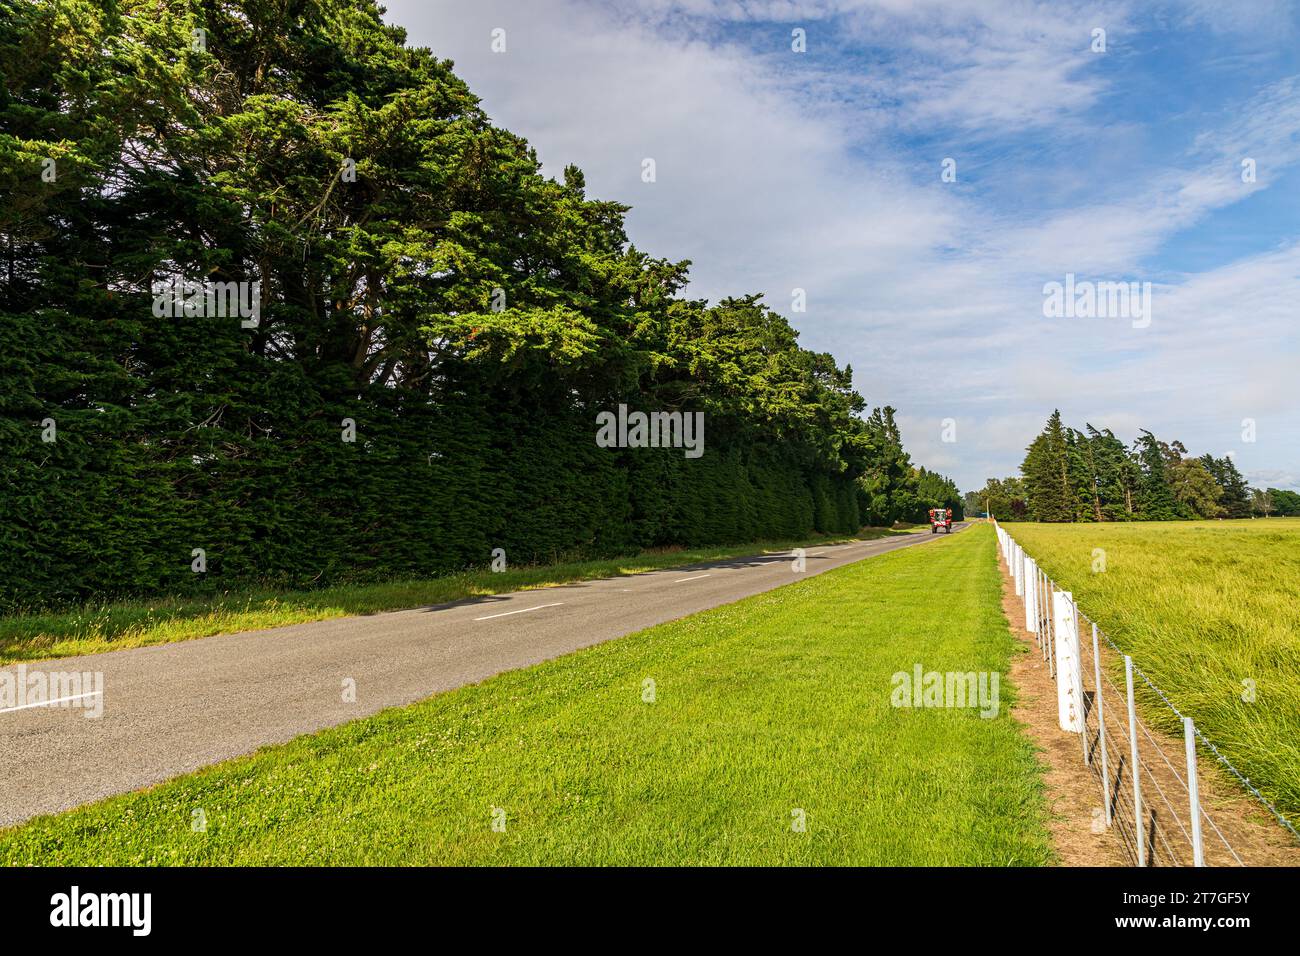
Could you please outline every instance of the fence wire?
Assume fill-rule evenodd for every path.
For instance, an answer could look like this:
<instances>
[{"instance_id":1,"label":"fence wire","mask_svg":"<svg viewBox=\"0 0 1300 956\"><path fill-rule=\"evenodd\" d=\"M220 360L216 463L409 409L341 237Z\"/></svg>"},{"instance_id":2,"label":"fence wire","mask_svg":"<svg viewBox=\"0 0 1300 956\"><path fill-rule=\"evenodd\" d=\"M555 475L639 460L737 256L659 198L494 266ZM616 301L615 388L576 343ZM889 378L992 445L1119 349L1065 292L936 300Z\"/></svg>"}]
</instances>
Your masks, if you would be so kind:
<instances>
[{"instance_id":1,"label":"fence wire","mask_svg":"<svg viewBox=\"0 0 1300 956\"><path fill-rule=\"evenodd\" d=\"M1078 641L1078 671L1083 691L1081 754L1100 787L1103 804L1094 815L1093 828L1110 829L1117 835L1127 857L1135 866L1143 859L1146 865L1194 866L1195 848L1192 802L1186 753L1172 758L1140 716L1128 727L1128 689L1119 687L1110 676L1118 661L1107 661L1103 647L1123 661L1125 654L1108 635L1071 600ZM1058 637L1052 595L1063 590L1039 567L1025 566L1026 551L996 523L1001 553L1035 624L1034 640L1054 682L1060 679L1056 648ZM1189 722L1194 747L1198 743L1292 836L1300 840L1296 827L1245 777L1193 723ZM1209 829L1202 828L1204 865L1245 865L1238 850L1207 811L1199 799L1197 813ZM1185 716L1135 663L1131 664L1135 686L1138 678L1183 725ZM1132 753L1138 753L1135 769Z\"/></svg>"}]
</instances>

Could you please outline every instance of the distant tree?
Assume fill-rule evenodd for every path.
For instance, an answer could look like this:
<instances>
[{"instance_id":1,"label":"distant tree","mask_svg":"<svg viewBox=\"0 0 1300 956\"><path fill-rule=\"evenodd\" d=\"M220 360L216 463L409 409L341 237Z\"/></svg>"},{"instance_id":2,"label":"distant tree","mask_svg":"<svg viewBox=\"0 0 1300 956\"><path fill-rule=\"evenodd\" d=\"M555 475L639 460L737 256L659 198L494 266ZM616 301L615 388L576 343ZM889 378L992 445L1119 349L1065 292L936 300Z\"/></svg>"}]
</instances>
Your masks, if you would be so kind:
<instances>
[{"instance_id":1,"label":"distant tree","mask_svg":"<svg viewBox=\"0 0 1300 956\"><path fill-rule=\"evenodd\" d=\"M917 507L916 516L910 519L919 523L928 519L928 511L932 508L953 508L954 518L960 520L964 515L964 501L955 483L942 475L929 471L923 467L915 471L914 476L917 498Z\"/></svg>"},{"instance_id":2,"label":"distant tree","mask_svg":"<svg viewBox=\"0 0 1300 956\"><path fill-rule=\"evenodd\" d=\"M914 466L904 447L893 407L887 406L873 410L863 424L862 433L858 440L861 447L862 472L858 483L860 491L860 511L868 525L887 526L899 521L920 523L927 520L927 510L932 507L952 507L956 517L962 514L963 502L956 484L942 475ZM753 355L762 356L762 348L755 348Z\"/></svg>"},{"instance_id":3,"label":"distant tree","mask_svg":"<svg viewBox=\"0 0 1300 956\"><path fill-rule=\"evenodd\" d=\"M895 411L891 406L874 409L866 421L867 466L860 480L864 502L865 519L869 525L887 527L915 509L914 477L910 458L903 448L901 434L894 417Z\"/></svg>"},{"instance_id":4,"label":"distant tree","mask_svg":"<svg viewBox=\"0 0 1300 956\"><path fill-rule=\"evenodd\" d=\"M1075 520L1077 494L1071 475L1071 451L1066 430L1062 425L1059 410L1054 410L1043 430L1030 445L1021 468L1031 514L1036 520L1048 522L1065 522Z\"/></svg>"},{"instance_id":5,"label":"distant tree","mask_svg":"<svg viewBox=\"0 0 1300 956\"><path fill-rule=\"evenodd\" d=\"M1141 489L1142 475L1140 462L1132 455L1126 451L1124 459L1119 463L1119 481L1125 510L1124 514L1126 519L1131 519L1137 516Z\"/></svg>"},{"instance_id":6,"label":"distant tree","mask_svg":"<svg viewBox=\"0 0 1300 956\"><path fill-rule=\"evenodd\" d=\"M1279 516L1300 516L1300 493L1287 490L1269 488L1266 493L1271 501L1275 512Z\"/></svg>"},{"instance_id":7,"label":"distant tree","mask_svg":"<svg viewBox=\"0 0 1300 956\"><path fill-rule=\"evenodd\" d=\"M1221 489L1218 516L1228 518L1245 518L1250 516L1252 509L1250 490L1229 454L1217 459L1207 453L1199 459L1212 476Z\"/></svg>"},{"instance_id":8,"label":"distant tree","mask_svg":"<svg viewBox=\"0 0 1300 956\"><path fill-rule=\"evenodd\" d=\"M989 512L996 520L1025 520L1030 516L1023 479L1013 477L1005 479L987 478L985 487L977 492L970 493L978 496L983 510L985 501Z\"/></svg>"},{"instance_id":9,"label":"distant tree","mask_svg":"<svg viewBox=\"0 0 1300 956\"><path fill-rule=\"evenodd\" d=\"M1212 518L1219 515L1222 490L1202 460L1189 458L1181 458L1168 468L1170 487L1178 503L1197 518Z\"/></svg>"},{"instance_id":10,"label":"distant tree","mask_svg":"<svg viewBox=\"0 0 1300 956\"><path fill-rule=\"evenodd\" d=\"M1126 520L1133 517L1141 470L1121 440L1108 429L1099 431L1090 424L1086 424L1089 463L1096 492L1096 505L1093 517L1099 509L1102 516L1097 520Z\"/></svg>"},{"instance_id":11,"label":"distant tree","mask_svg":"<svg viewBox=\"0 0 1300 956\"><path fill-rule=\"evenodd\" d=\"M1208 454L1193 459L1180 441L1163 442L1145 428L1129 448L1108 429L1099 430L1086 422L1084 432L1063 425L1056 410L1028 448L1021 470L1029 516L1040 521L1168 520L1212 517L1245 518L1252 514L1300 512L1300 492L1250 489L1230 455L1218 458ZM996 481L992 479L978 495L986 495ZM1010 501L1004 497L1002 507L1010 509Z\"/></svg>"},{"instance_id":12,"label":"distant tree","mask_svg":"<svg viewBox=\"0 0 1300 956\"><path fill-rule=\"evenodd\" d=\"M1250 488L1251 506L1251 511L1253 516L1268 517L1273 510L1273 504L1272 497L1269 491L1256 488Z\"/></svg>"},{"instance_id":13,"label":"distant tree","mask_svg":"<svg viewBox=\"0 0 1300 956\"><path fill-rule=\"evenodd\" d=\"M1071 479L1075 494L1075 519L1101 521L1103 517L1097 465L1094 452L1089 443L1086 435L1072 428L1066 430Z\"/></svg>"},{"instance_id":14,"label":"distant tree","mask_svg":"<svg viewBox=\"0 0 1300 956\"><path fill-rule=\"evenodd\" d=\"M1139 516L1144 520L1172 520L1180 517L1180 511L1167 477L1166 450L1150 431L1144 429L1134 444L1134 450L1140 471L1138 500L1139 504Z\"/></svg>"}]
</instances>

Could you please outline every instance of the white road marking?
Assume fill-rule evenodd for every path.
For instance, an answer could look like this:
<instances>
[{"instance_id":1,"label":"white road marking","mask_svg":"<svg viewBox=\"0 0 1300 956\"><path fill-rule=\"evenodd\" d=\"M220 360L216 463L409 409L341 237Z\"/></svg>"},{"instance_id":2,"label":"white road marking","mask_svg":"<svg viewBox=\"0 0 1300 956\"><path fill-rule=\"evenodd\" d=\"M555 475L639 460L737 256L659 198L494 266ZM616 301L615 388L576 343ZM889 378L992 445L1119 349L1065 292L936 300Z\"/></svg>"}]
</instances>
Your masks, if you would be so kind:
<instances>
[{"instance_id":1,"label":"white road marking","mask_svg":"<svg viewBox=\"0 0 1300 956\"><path fill-rule=\"evenodd\" d=\"M709 573L705 573L674 581L673 583L682 583L697 580L711 576Z\"/></svg>"},{"instance_id":2,"label":"white road marking","mask_svg":"<svg viewBox=\"0 0 1300 956\"><path fill-rule=\"evenodd\" d=\"M13 712L25 709L55 705L56 704L89 697L101 695L102 691L95 691L82 694L59 698L47 701L21 705L0 710L0 714Z\"/></svg>"},{"instance_id":3,"label":"white road marking","mask_svg":"<svg viewBox=\"0 0 1300 956\"><path fill-rule=\"evenodd\" d=\"M553 602L553 603L496 614L479 617L474 619L474 621L480 621L532 611L561 605L566 602Z\"/></svg>"}]
</instances>

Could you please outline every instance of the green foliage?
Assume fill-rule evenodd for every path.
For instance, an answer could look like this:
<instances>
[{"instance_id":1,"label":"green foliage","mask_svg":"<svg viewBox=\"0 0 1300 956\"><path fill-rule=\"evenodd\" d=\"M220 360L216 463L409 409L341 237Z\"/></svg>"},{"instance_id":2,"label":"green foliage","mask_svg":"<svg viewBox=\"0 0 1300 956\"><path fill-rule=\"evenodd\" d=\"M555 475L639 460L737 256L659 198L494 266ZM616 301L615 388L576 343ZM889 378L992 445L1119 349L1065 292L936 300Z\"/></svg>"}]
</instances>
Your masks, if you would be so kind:
<instances>
[{"instance_id":1,"label":"green foliage","mask_svg":"<svg viewBox=\"0 0 1300 956\"><path fill-rule=\"evenodd\" d=\"M1196 517L1203 518L1214 517L1219 511L1219 500L1222 492L1202 460L1181 458L1167 469L1171 489L1179 503Z\"/></svg>"},{"instance_id":2,"label":"green foliage","mask_svg":"<svg viewBox=\"0 0 1300 956\"><path fill-rule=\"evenodd\" d=\"M1134 446L1140 472L1139 485L1139 513L1144 520L1168 520L1186 516L1179 508L1169 478L1168 468L1170 464L1169 447L1158 441L1150 431L1142 430Z\"/></svg>"},{"instance_id":3,"label":"green foliage","mask_svg":"<svg viewBox=\"0 0 1300 956\"><path fill-rule=\"evenodd\" d=\"M1029 446L1022 468L1029 506L1038 521L1072 521L1075 516L1075 492L1072 486L1071 473L1073 451L1066 430L1062 425L1059 411L1053 411L1043 431Z\"/></svg>"},{"instance_id":4,"label":"green foliage","mask_svg":"<svg viewBox=\"0 0 1300 956\"><path fill-rule=\"evenodd\" d=\"M933 508L952 508L955 521L964 518L965 502L956 484L950 479L922 467L916 471L916 481L918 505L913 522L922 523L927 520L929 510Z\"/></svg>"},{"instance_id":5,"label":"green foliage","mask_svg":"<svg viewBox=\"0 0 1300 956\"><path fill-rule=\"evenodd\" d=\"M895 409L887 406L872 411L865 424L865 434L859 439L865 471L860 481L861 513L869 525L887 527L897 522L926 523L929 509L936 507L953 507L955 518L962 518L964 502L955 483L941 475L913 466L903 447L901 433L895 419Z\"/></svg>"},{"instance_id":6,"label":"green foliage","mask_svg":"<svg viewBox=\"0 0 1300 956\"><path fill-rule=\"evenodd\" d=\"M1293 491L1270 488L1262 494L1262 505L1261 512L1266 515L1289 516L1300 516L1300 493Z\"/></svg>"},{"instance_id":7,"label":"green foliage","mask_svg":"<svg viewBox=\"0 0 1300 956\"><path fill-rule=\"evenodd\" d=\"M1218 507L1214 516L1228 518L1243 518L1250 517L1252 512L1252 499L1251 490L1229 455L1216 459L1207 453L1198 460L1209 473L1219 488Z\"/></svg>"},{"instance_id":8,"label":"green foliage","mask_svg":"<svg viewBox=\"0 0 1300 956\"><path fill-rule=\"evenodd\" d=\"M1086 435L1073 431L1077 453L1076 460L1076 484L1083 502L1080 517L1085 520L1129 520L1134 518L1140 477L1140 468L1123 443L1108 429L1099 431L1090 424L1085 424Z\"/></svg>"},{"instance_id":9,"label":"green foliage","mask_svg":"<svg viewBox=\"0 0 1300 956\"><path fill-rule=\"evenodd\" d=\"M920 507L890 409L863 422L864 403L832 356L801 349L791 325L751 294L710 305L680 297L689 264L650 257L627 242L624 204L587 199L580 170L547 180L526 141L492 125L468 87L428 50L407 48L372 0L218 3L213 0L0 0L0 445L1 609L163 593L211 593L251 583L298 587L441 573L487 562L492 547L505 547L513 564L567 555L608 556L666 544L695 545L857 530L866 519L888 522ZM595 414L618 406L705 414L705 456L687 460L680 449L597 448ZM174 280L262 283L260 324L246 329L236 317L155 315L154 292ZM206 573L191 572L193 549L206 551ZM355 423L356 442L342 441L346 419Z\"/></svg>"},{"instance_id":10,"label":"green foliage","mask_svg":"<svg viewBox=\"0 0 1300 956\"><path fill-rule=\"evenodd\" d=\"M991 478L983 491L967 493L968 502L996 501L993 514L1001 520L1034 520L1048 522L1154 520L1202 518L1238 518L1297 513L1279 509L1278 502L1296 493L1250 489L1229 454L1217 459L1210 455L1190 459L1181 441L1163 442L1145 429L1129 449L1108 429L1100 431L1086 423L1084 432L1064 427L1056 410L1029 447L1022 466L1023 490L1017 478L1001 482Z\"/></svg>"},{"instance_id":11,"label":"green foliage","mask_svg":"<svg viewBox=\"0 0 1300 956\"><path fill-rule=\"evenodd\" d=\"M1024 480L1017 478L997 479L989 477L984 488L974 493L979 503L979 509L986 512L999 521L1024 520L1030 512ZM971 507L968 500L967 509Z\"/></svg>"}]
</instances>

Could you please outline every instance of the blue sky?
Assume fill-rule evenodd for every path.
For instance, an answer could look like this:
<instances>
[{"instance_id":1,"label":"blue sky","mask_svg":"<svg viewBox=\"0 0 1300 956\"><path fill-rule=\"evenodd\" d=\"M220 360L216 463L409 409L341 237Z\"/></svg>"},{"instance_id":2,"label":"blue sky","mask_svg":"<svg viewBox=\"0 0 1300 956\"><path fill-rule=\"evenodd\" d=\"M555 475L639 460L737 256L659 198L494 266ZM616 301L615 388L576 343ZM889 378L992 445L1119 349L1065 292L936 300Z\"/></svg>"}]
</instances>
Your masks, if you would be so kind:
<instances>
[{"instance_id":1,"label":"blue sky","mask_svg":"<svg viewBox=\"0 0 1300 956\"><path fill-rule=\"evenodd\" d=\"M567 0L388 0L389 19L408 28L409 40L453 61L496 122L530 139L550 175L572 162L585 169L590 195L630 202L629 233L639 248L693 262L691 294L710 298L759 291L801 331L801 342L853 366L857 388L872 405L895 405L913 460L953 476L964 490L1016 472L1026 446L1054 407L1076 428L1086 421L1131 440L1142 427L1199 453L1231 454L1252 483L1300 489L1300 8L1286 3L1153 2L1041 3L1012 0L644 0L622 3ZM1042 287L1068 273L1082 280L1152 282L1151 323L1141 329L1125 318L1045 318ZM494 28L506 30L506 52L490 50ZM1257 181L1242 182L1241 160L1254 159ZM640 179L645 157L656 160L656 182ZM956 182L940 180L945 157L956 161ZM806 31L807 52L790 49L794 29ZM795 288L806 290L807 311L792 311ZM1106 52L1092 51L1096 28L1105 29ZM956 421L956 442L941 440L948 418ZM1242 440L1246 419L1254 422L1255 441Z\"/></svg>"}]
</instances>

